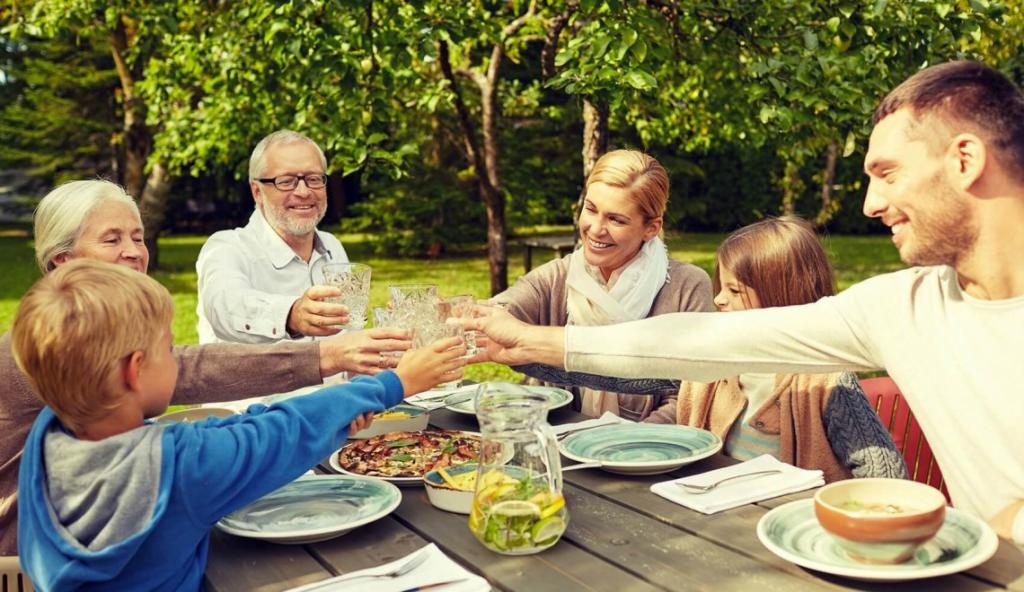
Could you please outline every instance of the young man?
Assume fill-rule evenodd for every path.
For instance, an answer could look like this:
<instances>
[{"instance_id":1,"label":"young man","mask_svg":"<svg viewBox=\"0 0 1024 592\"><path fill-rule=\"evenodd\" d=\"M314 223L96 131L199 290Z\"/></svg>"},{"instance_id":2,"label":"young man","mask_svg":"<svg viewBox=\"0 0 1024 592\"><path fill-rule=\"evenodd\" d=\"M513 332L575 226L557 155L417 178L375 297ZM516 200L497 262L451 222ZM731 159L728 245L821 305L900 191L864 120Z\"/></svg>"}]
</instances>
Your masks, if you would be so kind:
<instances>
[{"instance_id":1,"label":"young man","mask_svg":"<svg viewBox=\"0 0 1024 592\"><path fill-rule=\"evenodd\" d=\"M512 364L539 362L583 373L630 377L678 378L708 382L741 372L824 372L885 369L902 389L939 461L955 506L989 521L1000 535L1024 544L1024 408L1017 395L1024 376L1024 258L1024 96L1004 75L980 63L960 61L930 67L912 76L886 97L877 109L864 169L870 178L863 211L892 228L893 241L904 261L916 267L866 280L837 295L808 305L723 314L682 313L608 327L526 327L498 311L474 324L494 341L489 349L493 359Z\"/></svg>"},{"instance_id":2,"label":"young man","mask_svg":"<svg viewBox=\"0 0 1024 592\"><path fill-rule=\"evenodd\" d=\"M337 288L315 285L325 263L349 261L337 237L316 229L326 210L326 159L320 147L308 137L290 130L280 130L261 139L250 156L249 181L255 204L254 211L246 227L216 232L205 243L197 260L198 288L198 330L201 343L224 341L243 343L268 343L288 339L304 339L335 335L348 320L346 307L324 300L339 293Z\"/></svg>"},{"instance_id":3,"label":"young man","mask_svg":"<svg viewBox=\"0 0 1024 592\"><path fill-rule=\"evenodd\" d=\"M174 391L179 369L172 351L173 304L169 293L155 280L119 265L79 258L61 266L38 281L22 300L11 330L14 358L46 406L37 418L27 440L19 474L18 554L22 566L39 589L196 590L201 587L211 527L223 516L292 481L340 446L350 431L363 426L360 415L389 408L407 395L460 376L465 349L456 337L405 354L397 368L273 405L254 405L241 415L195 423L153 424L145 420L163 413Z\"/></svg>"}]
</instances>

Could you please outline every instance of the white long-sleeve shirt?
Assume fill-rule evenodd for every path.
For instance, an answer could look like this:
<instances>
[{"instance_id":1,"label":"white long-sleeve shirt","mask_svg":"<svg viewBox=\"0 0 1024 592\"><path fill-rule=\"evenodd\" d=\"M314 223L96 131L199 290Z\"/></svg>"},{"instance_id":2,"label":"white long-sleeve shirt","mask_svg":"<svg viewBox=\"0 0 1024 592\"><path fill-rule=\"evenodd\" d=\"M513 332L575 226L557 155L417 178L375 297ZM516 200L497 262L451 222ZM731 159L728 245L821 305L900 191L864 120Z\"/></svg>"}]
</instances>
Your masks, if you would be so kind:
<instances>
[{"instance_id":1,"label":"white long-sleeve shirt","mask_svg":"<svg viewBox=\"0 0 1024 592\"><path fill-rule=\"evenodd\" d=\"M198 280L198 329L200 344L222 341L244 343L269 343L289 338L286 325L291 306L308 288L321 281L323 264L334 262L348 262L348 257L339 240L328 232L316 231L312 256L307 264L271 228L257 208L245 227L219 231L211 235L200 251L196 265Z\"/></svg>"},{"instance_id":2,"label":"white long-sleeve shirt","mask_svg":"<svg viewBox=\"0 0 1024 592\"><path fill-rule=\"evenodd\" d=\"M676 313L620 325L566 328L566 370L626 377L673 378L706 382L746 372L806 373L885 369L900 388L918 420L940 466L955 506L986 520L1024 496L1024 297L995 301L975 299L961 290L954 269L943 266L909 269L868 279L833 297L807 305L718 314Z\"/></svg>"}]
</instances>

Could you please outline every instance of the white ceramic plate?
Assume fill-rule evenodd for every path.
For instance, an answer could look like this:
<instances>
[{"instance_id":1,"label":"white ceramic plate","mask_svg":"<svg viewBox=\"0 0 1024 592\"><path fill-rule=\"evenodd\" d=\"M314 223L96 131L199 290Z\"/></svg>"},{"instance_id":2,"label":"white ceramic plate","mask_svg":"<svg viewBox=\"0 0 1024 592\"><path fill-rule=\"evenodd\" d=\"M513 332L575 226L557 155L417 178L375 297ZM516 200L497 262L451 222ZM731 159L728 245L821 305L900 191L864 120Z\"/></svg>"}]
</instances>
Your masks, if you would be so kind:
<instances>
[{"instance_id":1,"label":"white ceramic plate","mask_svg":"<svg viewBox=\"0 0 1024 592\"><path fill-rule=\"evenodd\" d=\"M534 394L545 396L549 402L548 410L561 408L571 403L574 395L564 389L553 387L530 385L518 385ZM444 406L457 413L475 416L475 390L454 393L444 400Z\"/></svg>"},{"instance_id":2,"label":"white ceramic plate","mask_svg":"<svg viewBox=\"0 0 1024 592\"><path fill-rule=\"evenodd\" d=\"M891 565L863 564L850 559L842 549L820 525L814 515L813 498L788 503L772 510L760 519L757 528L758 538L771 552L788 561L813 570L865 581L890 582L927 578L951 574L970 569L990 559L998 548L998 540L991 528L984 521L947 506L944 522L936 536L918 549L913 558L903 564Z\"/></svg>"},{"instance_id":3,"label":"white ceramic plate","mask_svg":"<svg viewBox=\"0 0 1024 592\"><path fill-rule=\"evenodd\" d=\"M603 425L573 433L559 441L559 449L564 456L582 463L601 463L600 468L613 473L631 475L650 475L664 473L715 454L722 446L722 440L709 431L683 425L618 423Z\"/></svg>"},{"instance_id":4,"label":"white ceramic plate","mask_svg":"<svg viewBox=\"0 0 1024 592\"><path fill-rule=\"evenodd\" d=\"M331 475L312 475L302 477L285 486L226 516L217 523L218 529L233 535L279 543L295 544L322 541L344 534L355 528L377 520L392 512L401 502L401 493L394 485L369 477Z\"/></svg>"}]
</instances>

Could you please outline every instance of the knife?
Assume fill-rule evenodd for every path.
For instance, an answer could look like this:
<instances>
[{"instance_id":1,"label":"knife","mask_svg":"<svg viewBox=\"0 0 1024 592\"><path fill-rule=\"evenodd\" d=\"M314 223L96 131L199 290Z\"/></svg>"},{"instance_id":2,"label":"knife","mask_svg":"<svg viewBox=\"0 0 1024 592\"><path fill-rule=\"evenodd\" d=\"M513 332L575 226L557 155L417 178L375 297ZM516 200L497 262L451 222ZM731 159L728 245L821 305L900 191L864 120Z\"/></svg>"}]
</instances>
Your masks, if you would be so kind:
<instances>
[{"instance_id":1,"label":"knife","mask_svg":"<svg viewBox=\"0 0 1024 592\"><path fill-rule=\"evenodd\" d=\"M461 578L458 579L435 583L423 586L415 587L403 590L400 592L421 592L425 590L429 590L439 588L439 587L451 585L463 582L468 580L468 578Z\"/></svg>"}]
</instances>

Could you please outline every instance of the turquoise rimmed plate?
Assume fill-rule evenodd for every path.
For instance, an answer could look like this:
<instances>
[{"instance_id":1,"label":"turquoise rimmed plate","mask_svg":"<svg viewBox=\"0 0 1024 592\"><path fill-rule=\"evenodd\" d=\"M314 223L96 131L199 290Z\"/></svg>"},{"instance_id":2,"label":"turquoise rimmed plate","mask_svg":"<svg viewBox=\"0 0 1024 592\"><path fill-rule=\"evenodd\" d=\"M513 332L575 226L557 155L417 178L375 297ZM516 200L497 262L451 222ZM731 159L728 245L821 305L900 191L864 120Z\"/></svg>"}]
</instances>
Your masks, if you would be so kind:
<instances>
[{"instance_id":1,"label":"turquoise rimmed plate","mask_svg":"<svg viewBox=\"0 0 1024 592\"><path fill-rule=\"evenodd\" d=\"M545 396L549 402L548 410L557 409L568 405L573 399L572 393L560 388L535 385L517 385L534 394L539 394ZM462 391L453 394L444 400L444 406L454 412L469 415L475 415L475 391Z\"/></svg>"},{"instance_id":2,"label":"turquoise rimmed plate","mask_svg":"<svg viewBox=\"0 0 1024 592\"><path fill-rule=\"evenodd\" d=\"M693 427L677 425L621 423L586 429L572 434L559 442L560 451L568 458L584 463L600 462L602 469L616 474L648 475L664 473L712 455L719 451L722 445L720 438L708 431Z\"/></svg>"},{"instance_id":3,"label":"turquoise rimmed plate","mask_svg":"<svg viewBox=\"0 0 1024 592\"><path fill-rule=\"evenodd\" d=\"M922 546L908 562L894 565L879 565L859 563L849 558L843 550L820 525L814 515L813 498L791 502L774 509L761 518L757 527L758 538L771 552L788 561L813 570L865 581L892 582L925 578L952 574L975 567L991 558L998 548L998 540L991 528L981 520L950 507L946 508L945 520L936 536Z\"/></svg>"},{"instance_id":4,"label":"turquoise rimmed plate","mask_svg":"<svg viewBox=\"0 0 1024 592\"><path fill-rule=\"evenodd\" d=\"M322 541L342 535L357 527L370 523L391 513L401 502L401 493L395 485L374 478L342 475L310 475L301 477L221 519L216 526L221 530L233 535L279 543L295 544Z\"/></svg>"}]
</instances>

